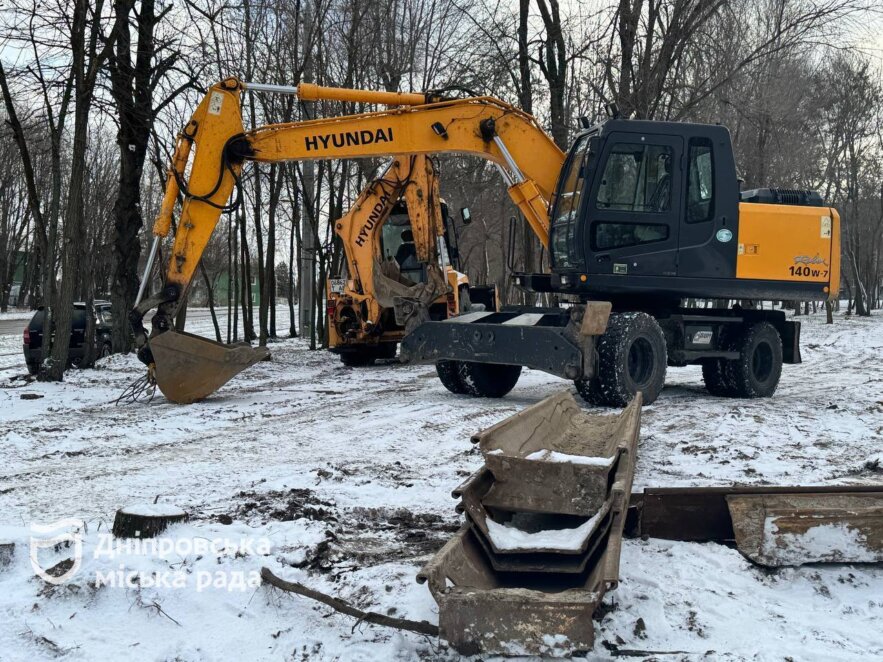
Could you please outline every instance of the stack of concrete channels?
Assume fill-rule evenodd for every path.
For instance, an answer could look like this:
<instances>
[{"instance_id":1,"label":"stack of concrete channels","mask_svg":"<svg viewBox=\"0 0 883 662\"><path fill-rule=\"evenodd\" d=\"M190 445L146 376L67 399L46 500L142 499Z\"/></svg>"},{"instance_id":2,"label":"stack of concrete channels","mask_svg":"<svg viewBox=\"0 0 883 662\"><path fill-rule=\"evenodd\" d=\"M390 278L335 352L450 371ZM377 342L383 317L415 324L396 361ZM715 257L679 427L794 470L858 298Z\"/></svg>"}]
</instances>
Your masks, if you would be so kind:
<instances>
[{"instance_id":1,"label":"stack of concrete channels","mask_svg":"<svg viewBox=\"0 0 883 662\"><path fill-rule=\"evenodd\" d=\"M473 436L481 450L486 464L453 492L458 510L466 515L466 523L420 572L417 581L426 582L438 604L440 632L460 653L558 654L591 649L595 640L592 616L606 591L617 586L623 527L630 498L640 426L641 394L619 415L589 415L582 410L567 390L548 398Z\"/></svg>"}]
</instances>

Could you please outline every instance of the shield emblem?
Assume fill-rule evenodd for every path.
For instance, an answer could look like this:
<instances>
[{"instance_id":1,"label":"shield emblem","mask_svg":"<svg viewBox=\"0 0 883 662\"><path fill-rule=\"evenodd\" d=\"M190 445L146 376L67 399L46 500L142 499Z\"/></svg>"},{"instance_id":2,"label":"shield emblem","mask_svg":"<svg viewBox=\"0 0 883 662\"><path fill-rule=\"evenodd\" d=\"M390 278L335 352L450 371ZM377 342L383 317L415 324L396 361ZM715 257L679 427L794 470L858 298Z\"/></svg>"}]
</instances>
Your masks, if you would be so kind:
<instances>
[{"instance_id":1,"label":"shield emblem","mask_svg":"<svg viewBox=\"0 0 883 662\"><path fill-rule=\"evenodd\" d=\"M30 560L34 573L49 584L58 585L65 583L73 577L79 569L82 563L82 539L84 527L84 522L78 519L66 518L50 524L31 524L30 551ZM38 555L40 549L51 548L64 543L73 543L73 558L67 562L63 561L49 568L44 568L40 563Z\"/></svg>"}]
</instances>

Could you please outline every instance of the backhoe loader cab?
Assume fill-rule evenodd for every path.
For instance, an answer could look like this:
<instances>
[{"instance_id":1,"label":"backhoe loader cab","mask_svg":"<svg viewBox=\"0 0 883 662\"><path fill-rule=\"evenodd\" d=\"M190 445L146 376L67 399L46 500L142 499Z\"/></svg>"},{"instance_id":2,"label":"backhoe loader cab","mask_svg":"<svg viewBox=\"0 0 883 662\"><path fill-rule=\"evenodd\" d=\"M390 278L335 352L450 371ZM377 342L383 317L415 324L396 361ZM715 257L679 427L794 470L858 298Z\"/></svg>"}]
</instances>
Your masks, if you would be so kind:
<instances>
[{"instance_id":1,"label":"backhoe loader cab","mask_svg":"<svg viewBox=\"0 0 883 662\"><path fill-rule=\"evenodd\" d=\"M413 361L435 361L440 381L454 393L491 397L504 396L517 382L523 365L573 380L588 403L623 407L641 390L646 405L654 401L663 387L667 366L702 365L705 385L715 396L770 397L777 387L783 363L800 363L800 322L787 320L783 311L753 308L753 302L768 300L824 300L834 296L839 288L839 216L813 192L765 188L740 194L730 136L723 126L613 119L579 134L565 159L549 209L551 274L514 274L514 284L534 292L547 292L574 303L556 308L510 307L496 313L478 313L441 323L423 324L405 340L402 351ZM684 299L703 299L703 307L683 307ZM750 303L728 307L730 300Z\"/></svg>"},{"instance_id":2,"label":"backhoe loader cab","mask_svg":"<svg viewBox=\"0 0 883 662\"><path fill-rule=\"evenodd\" d=\"M426 265L418 260L414 233L405 201L398 201L387 219L382 226L380 238L380 248L383 264L389 266L390 271L400 273L399 279L409 285L427 281ZM450 235L449 228L450 221L447 204L442 200L440 204L440 212L445 232L437 237L437 250L440 266L459 270L458 254L451 251L448 239Z\"/></svg>"},{"instance_id":3,"label":"backhoe loader cab","mask_svg":"<svg viewBox=\"0 0 883 662\"><path fill-rule=\"evenodd\" d=\"M445 200L438 200L438 216L429 233L422 227L427 218L409 212L407 203L403 197L392 204L388 214L367 237L357 234L354 242L345 230L352 222L343 220L337 234L343 237L347 265L357 272L360 261L368 259L372 252L379 260L369 288L347 274L337 278L329 278L326 292L330 351L338 354L344 364L354 367L368 365L379 359L395 358L397 344L406 334L406 322L396 318L394 303L396 299L414 299L425 298L423 314L430 320L443 320L468 311L478 303L490 309L496 309L495 288L470 285L468 278L461 272L456 241L456 230ZM433 283L433 275L441 279L441 283Z\"/></svg>"}]
</instances>

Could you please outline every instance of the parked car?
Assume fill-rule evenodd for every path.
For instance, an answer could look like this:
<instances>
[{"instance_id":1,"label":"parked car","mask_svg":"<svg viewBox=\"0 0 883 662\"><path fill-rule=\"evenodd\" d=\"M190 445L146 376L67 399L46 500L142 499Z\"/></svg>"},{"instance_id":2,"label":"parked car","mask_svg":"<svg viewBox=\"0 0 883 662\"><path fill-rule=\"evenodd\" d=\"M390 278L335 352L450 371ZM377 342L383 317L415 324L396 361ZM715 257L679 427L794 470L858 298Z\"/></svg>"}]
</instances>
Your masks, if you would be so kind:
<instances>
[{"instance_id":1,"label":"parked car","mask_svg":"<svg viewBox=\"0 0 883 662\"><path fill-rule=\"evenodd\" d=\"M45 318L45 309L39 308L23 331L23 348L26 365L30 374L37 374L41 360L43 339L43 330ZM102 358L112 354L111 327L111 304L106 301L96 301L94 305L95 315L95 356ZM68 364L78 366L85 353L84 340L87 317L87 308L85 303L79 302L73 305L71 335Z\"/></svg>"}]
</instances>

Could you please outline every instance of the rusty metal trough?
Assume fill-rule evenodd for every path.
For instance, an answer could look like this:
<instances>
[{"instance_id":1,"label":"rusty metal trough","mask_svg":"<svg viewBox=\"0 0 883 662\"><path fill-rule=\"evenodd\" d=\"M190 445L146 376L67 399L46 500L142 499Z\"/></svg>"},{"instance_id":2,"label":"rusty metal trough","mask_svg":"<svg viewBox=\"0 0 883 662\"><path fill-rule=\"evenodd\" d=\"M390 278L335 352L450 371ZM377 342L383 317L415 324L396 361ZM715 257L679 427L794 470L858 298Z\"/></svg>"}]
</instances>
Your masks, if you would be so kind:
<instances>
[{"instance_id":1,"label":"rusty metal trough","mask_svg":"<svg viewBox=\"0 0 883 662\"><path fill-rule=\"evenodd\" d=\"M515 654L565 654L593 648L594 628L592 617L605 592L617 585L622 534L629 502L640 423L641 396L619 415L593 416L583 412L565 390L476 435L487 464L454 491L459 511L466 514L466 524L420 572L417 581L425 582L439 605L439 626L442 635L462 654L492 653Z\"/></svg>"},{"instance_id":2,"label":"rusty metal trough","mask_svg":"<svg viewBox=\"0 0 883 662\"><path fill-rule=\"evenodd\" d=\"M883 492L858 494L853 493L754 495L732 495L726 498L732 519L737 548L749 559L759 564L774 567L812 563L852 563L883 562Z\"/></svg>"},{"instance_id":3,"label":"rusty metal trough","mask_svg":"<svg viewBox=\"0 0 883 662\"><path fill-rule=\"evenodd\" d=\"M623 453L637 441L639 422L632 405L619 416L591 415L581 409L569 392L565 391L548 398L473 436L471 441L478 444L495 482L483 500L487 505L527 512L549 512L592 517L607 499Z\"/></svg>"}]
</instances>

